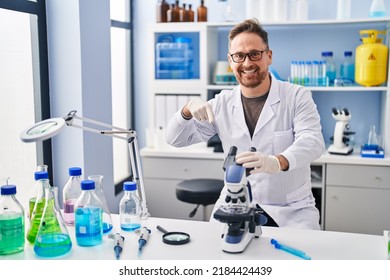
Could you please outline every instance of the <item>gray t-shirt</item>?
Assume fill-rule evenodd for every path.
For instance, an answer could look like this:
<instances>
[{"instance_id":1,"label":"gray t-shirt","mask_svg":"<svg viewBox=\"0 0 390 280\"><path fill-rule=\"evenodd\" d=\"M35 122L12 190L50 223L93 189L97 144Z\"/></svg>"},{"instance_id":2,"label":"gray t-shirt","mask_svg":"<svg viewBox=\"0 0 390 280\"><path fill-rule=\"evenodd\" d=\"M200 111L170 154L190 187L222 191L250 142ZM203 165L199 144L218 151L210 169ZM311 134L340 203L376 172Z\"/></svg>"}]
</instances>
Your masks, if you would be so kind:
<instances>
[{"instance_id":1,"label":"gray t-shirt","mask_svg":"<svg viewBox=\"0 0 390 280\"><path fill-rule=\"evenodd\" d=\"M248 98L244 96L241 94L241 99L242 101L245 118L246 123L251 137L252 137L258 120L265 103L268 96L267 92L265 95L257 97L252 98Z\"/></svg>"}]
</instances>

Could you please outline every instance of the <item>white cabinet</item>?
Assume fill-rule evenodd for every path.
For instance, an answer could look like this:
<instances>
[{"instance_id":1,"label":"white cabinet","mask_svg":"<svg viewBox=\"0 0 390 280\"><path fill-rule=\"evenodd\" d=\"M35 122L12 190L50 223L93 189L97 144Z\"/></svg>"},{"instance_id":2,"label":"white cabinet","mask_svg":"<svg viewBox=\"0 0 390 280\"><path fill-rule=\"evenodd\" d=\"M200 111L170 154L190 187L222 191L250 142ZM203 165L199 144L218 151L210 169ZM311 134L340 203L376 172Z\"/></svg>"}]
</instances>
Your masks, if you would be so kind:
<instances>
[{"instance_id":1,"label":"white cabinet","mask_svg":"<svg viewBox=\"0 0 390 280\"><path fill-rule=\"evenodd\" d=\"M320 212L320 223L321 229L324 229L325 197L325 164L323 163L319 163L313 162L311 165L311 179L313 196L314 196L316 202L316 206Z\"/></svg>"},{"instance_id":2,"label":"white cabinet","mask_svg":"<svg viewBox=\"0 0 390 280\"><path fill-rule=\"evenodd\" d=\"M141 152L144 175L145 190L149 212L154 217L185 219L189 219L189 213L197 206L192 204L181 202L176 197L176 186L181 180L202 178L217 179L223 180L223 154L218 154L210 153L203 156L198 154L168 151L164 151L156 152L152 150L144 149ZM198 209L196 216L190 219L199 220L203 220L203 206ZM213 205L208 205L206 213L210 215Z\"/></svg>"},{"instance_id":3,"label":"white cabinet","mask_svg":"<svg viewBox=\"0 0 390 280\"><path fill-rule=\"evenodd\" d=\"M382 235L384 230L390 230L390 166L384 166L344 165L342 164L327 164L326 179L326 184L325 229L329 230L371 234Z\"/></svg>"}]
</instances>

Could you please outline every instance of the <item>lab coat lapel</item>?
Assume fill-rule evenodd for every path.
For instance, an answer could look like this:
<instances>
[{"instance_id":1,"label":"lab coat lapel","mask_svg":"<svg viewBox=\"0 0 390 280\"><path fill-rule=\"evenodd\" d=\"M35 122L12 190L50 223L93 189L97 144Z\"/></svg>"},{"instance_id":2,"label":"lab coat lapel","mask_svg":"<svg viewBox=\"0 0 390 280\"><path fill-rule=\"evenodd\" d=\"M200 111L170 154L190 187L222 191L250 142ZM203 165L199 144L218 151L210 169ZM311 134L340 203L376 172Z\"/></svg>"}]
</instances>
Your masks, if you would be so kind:
<instances>
[{"instance_id":1,"label":"lab coat lapel","mask_svg":"<svg viewBox=\"0 0 390 280\"><path fill-rule=\"evenodd\" d=\"M243 108L241 98L241 92L240 87L236 87L233 93L233 99L232 101L233 105L233 109L232 113L233 119L237 126L243 130L247 136L251 137L250 136L248 128L246 124Z\"/></svg>"},{"instance_id":2,"label":"lab coat lapel","mask_svg":"<svg viewBox=\"0 0 390 280\"><path fill-rule=\"evenodd\" d=\"M267 123L271 121L271 120L274 116L276 111L276 109L280 101L278 86L276 79L272 78L272 82L269 94L265 104L261 113L254 132L254 135L260 131Z\"/></svg>"}]
</instances>

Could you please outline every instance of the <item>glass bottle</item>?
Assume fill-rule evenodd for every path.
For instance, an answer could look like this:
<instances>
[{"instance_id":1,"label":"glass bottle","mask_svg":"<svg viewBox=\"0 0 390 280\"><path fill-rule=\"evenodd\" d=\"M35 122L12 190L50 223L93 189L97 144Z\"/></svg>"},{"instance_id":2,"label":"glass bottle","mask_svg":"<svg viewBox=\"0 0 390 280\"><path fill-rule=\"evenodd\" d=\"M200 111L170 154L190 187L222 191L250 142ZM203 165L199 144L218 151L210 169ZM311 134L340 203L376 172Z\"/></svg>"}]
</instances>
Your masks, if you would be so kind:
<instances>
[{"instance_id":1,"label":"glass bottle","mask_svg":"<svg viewBox=\"0 0 390 280\"><path fill-rule=\"evenodd\" d=\"M333 52L329 51L327 52L322 52L322 58L325 62L326 68L326 77L327 77L329 81L329 85L334 85L334 81L336 77L336 65L333 58Z\"/></svg>"},{"instance_id":2,"label":"glass bottle","mask_svg":"<svg viewBox=\"0 0 390 280\"><path fill-rule=\"evenodd\" d=\"M157 5L157 12L156 16L157 20L157 23L167 22L167 12L169 9L169 4L164 0L159 0L158 4Z\"/></svg>"},{"instance_id":3,"label":"glass bottle","mask_svg":"<svg viewBox=\"0 0 390 280\"><path fill-rule=\"evenodd\" d=\"M350 82L352 85L354 82L355 72L355 68L354 61L352 58L352 51L345 51L344 54L344 58L340 66L340 74L341 78L347 82Z\"/></svg>"},{"instance_id":4,"label":"glass bottle","mask_svg":"<svg viewBox=\"0 0 390 280\"><path fill-rule=\"evenodd\" d=\"M103 218L103 234L107 233L111 231L113 227L111 216L107 202L104 194L103 185L103 178L105 178L101 175L90 175L89 177L88 175L88 180L91 180L95 182L95 191L100 200L102 204L103 214L102 212Z\"/></svg>"},{"instance_id":5,"label":"glass bottle","mask_svg":"<svg viewBox=\"0 0 390 280\"><path fill-rule=\"evenodd\" d=\"M183 7L184 8L180 9L180 22L188 22L189 20L188 14L188 10L186 9L186 5L187 4L183 3Z\"/></svg>"},{"instance_id":6,"label":"glass bottle","mask_svg":"<svg viewBox=\"0 0 390 280\"><path fill-rule=\"evenodd\" d=\"M68 253L72 247L72 243L60 210L58 203L58 187L53 187L49 185L46 185L44 190L45 194L45 203L38 231L34 245L34 252L41 257L57 257Z\"/></svg>"},{"instance_id":7,"label":"glass bottle","mask_svg":"<svg viewBox=\"0 0 390 280\"><path fill-rule=\"evenodd\" d=\"M48 174L46 169L46 172L36 171L34 174L35 183L31 191L28 202L29 205L28 210L27 216L30 221L31 219L31 218L37 198L42 197L44 196L43 189L41 182L38 181L41 179L48 179Z\"/></svg>"},{"instance_id":8,"label":"glass bottle","mask_svg":"<svg viewBox=\"0 0 390 280\"><path fill-rule=\"evenodd\" d=\"M26 238L32 244L34 244L36 239L44 209L46 201L45 196L45 189L50 188L50 184L47 171L36 171L34 175L36 179L36 183L34 187L37 189L37 195L35 200L29 200L30 218L30 223Z\"/></svg>"},{"instance_id":9,"label":"glass bottle","mask_svg":"<svg viewBox=\"0 0 390 280\"><path fill-rule=\"evenodd\" d=\"M136 182L131 181L123 183L124 194L120 202L119 208L120 220L120 225L122 230L127 231L133 231L141 227L140 223L141 217L141 204L139 199L137 195L137 187Z\"/></svg>"},{"instance_id":10,"label":"glass bottle","mask_svg":"<svg viewBox=\"0 0 390 280\"><path fill-rule=\"evenodd\" d=\"M188 16L188 21L190 22L194 22L194 11L192 9L192 4L189 4L187 12Z\"/></svg>"},{"instance_id":11,"label":"glass bottle","mask_svg":"<svg viewBox=\"0 0 390 280\"><path fill-rule=\"evenodd\" d=\"M178 5L178 1L176 1L176 3L171 5L171 7L167 12L167 21L170 22L179 22L180 20L180 9Z\"/></svg>"},{"instance_id":12,"label":"glass bottle","mask_svg":"<svg viewBox=\"0 0 390 280\"><path fill-rule=\"evenodd\" d=\"M78 245L83 246L94 246L102 243L103 239L103 234L102 209L103 205L95 191L95 182L92 180L83 180L81 184L82 193L75 205L75 231L76 241Z\"/></svg>"},{"instance_id":13,"label":"glass bottle","mask_svg":"<svg viewBox=\"0 0 390 280\"><path fill-rule=\"evenodd\" d=\"M384 0L373 0L369 11L369 17L383 17L387 16L387 12Z\"/></svg>"},{"instance_id":14,"label":"glass bottle","mask_svg":"<svg viewBox=\"0 0 390 280\"><path fill-rule=\"evenodd\" d=\"M208 7L204 6L204 0L201 0L200 6L197 9L197 21L200 22L207 22L207 8Z\"/></svg>"},{"instance_id":15,"label":"glass bottle","mask_svg":"<svg viewBox=\"0 0 390 280\"><path fill-rule=\"evenodd\" d=\"M70 176L68 180L63 189L63 200L64 220L67 225L74 225L74 205L77 200L81 194L81 189L80 187L82 171L80 167L71 167L68 171L69 176Z\"/></svg>"},{"instance_id":16,"label":"glass bottle","mask_svg":"<svg viewBox=\"0 0 390 280\"><path fill-rule=\"evenodd\" d=\"M20 252L24 250L25 238L25 226L24 209L15 196L16 192L16 185L1 185L0 210L0 255L5 255L12 254Z\"/></svg>"}]
</instances>

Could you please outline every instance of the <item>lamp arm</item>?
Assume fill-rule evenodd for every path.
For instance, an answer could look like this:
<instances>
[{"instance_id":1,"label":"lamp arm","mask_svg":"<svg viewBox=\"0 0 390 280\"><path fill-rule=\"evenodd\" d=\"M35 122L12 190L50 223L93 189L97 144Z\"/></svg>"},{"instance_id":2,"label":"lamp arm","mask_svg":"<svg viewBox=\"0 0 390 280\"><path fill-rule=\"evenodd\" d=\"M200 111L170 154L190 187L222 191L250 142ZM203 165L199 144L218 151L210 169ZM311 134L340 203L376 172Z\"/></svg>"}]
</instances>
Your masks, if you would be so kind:
<instances>
[{"instance_id":1,"label":"lamp arm","mask_svg":"<svg viewBox=\"0 0 390 280\"><path fill-rule=\"evenodd\" d=\"M138 141L134 130L128 130L94 120L83 117L76 116L77 111L74 110L69 113L64 119L67 125L73 127L82 129L90 132L104 135L128 141L129 149L129 154L131 166L132 171L134 180L137 182L138 188L139 197L141 201L142 211L141 217L146 218L150 216L150 214L148 211L146 200L145 190L142 171L139 153ZM89 123L106 128L110 128L112 130L101 130L94 128L84 126L73 123L74 119L80 120L84 123ZM127 136L119 135L116 134L124 134Z\"/></svg>"},{"instance_id":2,"label":"lamp arm","mask_svg":"<svg viewBox=\"0 0 390 280\"><path fill-rule=\"evenodd\" d=\"M128 139L129 151L130 158L133 175L139 186L138 191L142 206L142 211L141 218L145 219L146 218L150 216L150 214L147 207L146 199L145 190L142 171L140 159L139 154L138 141L135 135L133 135L135 136Z\"/></svg>"}]
</instances>

